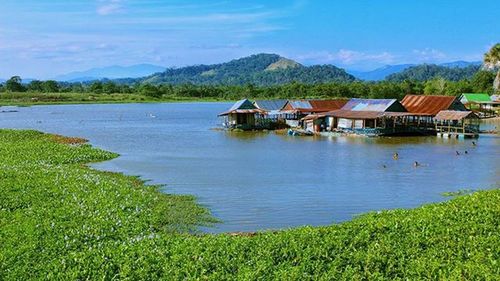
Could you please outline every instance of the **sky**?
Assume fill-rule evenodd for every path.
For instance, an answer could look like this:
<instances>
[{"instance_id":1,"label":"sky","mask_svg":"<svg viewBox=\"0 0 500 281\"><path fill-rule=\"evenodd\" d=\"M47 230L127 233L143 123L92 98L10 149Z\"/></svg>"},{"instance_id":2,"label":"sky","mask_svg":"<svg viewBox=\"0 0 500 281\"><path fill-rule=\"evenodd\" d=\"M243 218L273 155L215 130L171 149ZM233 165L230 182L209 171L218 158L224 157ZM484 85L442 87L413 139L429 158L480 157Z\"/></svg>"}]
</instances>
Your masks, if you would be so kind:
<instances>
[{"instance_id":1,"label":"sky","mask_svg":"<svg viewBox=\"0 0 500 281\"><path fill-rule=\"evenodd\" d=\"M257 53L277 53L306 65L319 64L332 64L351 70L368 70L391 64L416 63L439 63L459 60L479 61L488 48L500 41L500 3L496 0L418 0L413 1L393 0L249 0L245 1L93 0L0 0L0 78L8 78L13 75L31 78L48 79L68 72L113 65L129 65L147 63L169 67L181 67L186 65L219 63Z\"/></svg>"}]
</instances>

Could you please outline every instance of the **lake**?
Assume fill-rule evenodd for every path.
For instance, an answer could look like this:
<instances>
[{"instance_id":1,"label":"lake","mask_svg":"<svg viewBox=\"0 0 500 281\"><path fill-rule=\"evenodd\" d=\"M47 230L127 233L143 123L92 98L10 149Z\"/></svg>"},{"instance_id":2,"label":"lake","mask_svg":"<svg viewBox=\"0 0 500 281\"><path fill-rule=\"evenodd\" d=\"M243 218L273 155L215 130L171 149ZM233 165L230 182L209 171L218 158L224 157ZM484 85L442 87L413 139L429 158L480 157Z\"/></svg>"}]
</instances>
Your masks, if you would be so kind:
<instances>
[{"instance_id":1,"label":"lake","mask_svg":"<svg viewBox=\"0 0 500 281\"><path fill-rule=\"evenodd\" d=\"M164 104L57 105L15 108L18 112L0 113L0 128L36 129L46 132L88 138L93 145L120 154L119 158L92 166L99 169L123 172L130 175L138 175L154 184L165 184L163 190L168 193L196 195L199 203L210 209L213 215L224 222L203 230L211 232L248 231L286 228L307 225L319 226L348 220L359 214L385 209L416 207L424 203L446 200L440 193L465 189L492 188L500 183L500 137L485 134L476 140L477 146L472 146L472 140L445 139L434 137L367 138L363 137L296 137L267 133L235 133L213 130L220 122L216 115L230 107L230 103L170 103ZM399 152L399 161L391 159L394 152ZM414 160L423 164L415 169Z\"/></svg>"}]
</instances>

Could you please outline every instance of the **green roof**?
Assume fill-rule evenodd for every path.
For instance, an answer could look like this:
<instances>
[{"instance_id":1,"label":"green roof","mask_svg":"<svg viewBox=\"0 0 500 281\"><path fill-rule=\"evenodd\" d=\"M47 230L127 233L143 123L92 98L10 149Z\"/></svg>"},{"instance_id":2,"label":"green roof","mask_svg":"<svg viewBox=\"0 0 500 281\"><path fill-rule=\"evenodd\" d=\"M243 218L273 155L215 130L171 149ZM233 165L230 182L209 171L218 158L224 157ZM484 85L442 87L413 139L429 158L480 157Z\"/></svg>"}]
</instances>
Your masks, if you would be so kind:
<instances>
[{"instance_id":1,"label":"green roof","mask_svg":"<svg viewBox=\"0 0 500 281\"><path fill-rule=\"evenodd\" d=\"M462 94L467 100L469 102L490 102L491 100L490 96L486 93L466 93Z\"/></svg>"}]
</instances>

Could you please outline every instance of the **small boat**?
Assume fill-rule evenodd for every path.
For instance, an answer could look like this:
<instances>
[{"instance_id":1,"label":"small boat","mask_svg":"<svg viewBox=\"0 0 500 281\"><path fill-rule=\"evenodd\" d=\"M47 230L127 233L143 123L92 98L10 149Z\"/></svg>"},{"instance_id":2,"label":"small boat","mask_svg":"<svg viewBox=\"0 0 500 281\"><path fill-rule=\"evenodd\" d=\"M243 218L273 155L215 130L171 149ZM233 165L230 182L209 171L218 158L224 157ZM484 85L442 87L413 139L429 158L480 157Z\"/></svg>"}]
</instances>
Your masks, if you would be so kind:
<instances>
[{"instance_id":1,"label":"small boat","mask_svg":"<svg viewBox=\"0 0 500 281\"><path fill-rule=\"evenodd\" d=\"M289 129L287 133L291 136L310 136L315 135L312 132L303 130L295 129Z\"/></svg>"}]
</instances>

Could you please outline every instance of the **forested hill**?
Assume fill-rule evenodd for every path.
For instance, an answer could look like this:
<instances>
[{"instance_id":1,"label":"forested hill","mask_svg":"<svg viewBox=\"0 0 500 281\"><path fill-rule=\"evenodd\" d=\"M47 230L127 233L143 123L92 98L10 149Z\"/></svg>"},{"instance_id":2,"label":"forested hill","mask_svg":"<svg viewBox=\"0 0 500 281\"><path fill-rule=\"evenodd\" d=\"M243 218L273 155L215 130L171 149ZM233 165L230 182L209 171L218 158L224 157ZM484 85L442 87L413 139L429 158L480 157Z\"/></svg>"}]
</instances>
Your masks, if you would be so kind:
<instances>
[{"instance_id":1,"label":"forested hill","mask_svg":"<svg viewBox=\"0 0 500 281\"><path fill-rule=\"evenodd\" d=\"M197 85L238 85L253 84L257 86L264 86L285 84L295 81L308 84L324 83L329 82L351 82L357 79L342 69L332 65L326 65L304 66L292 60L284 58L275 54L258 54L247 57L238 59L225 63L210 65L200 65L168 69L164 72L154 74L140 80L140 82L155 84L185 84L189 83Z\"/></svg>"},{"instance_id":2,"label":"forested hill","mask_svg":"<svg viewBox=\"0 0 500 281\"><path fill-rule=\"evenodd\" d=\"M386 80L390 81L399 82L406 80L421 81L425 81L440 77L451 81L457 81L465 79L470 79L474 74L480 70L481 65L471 65L464 67L449 67L441 65L429 64L424 64L422 65L412 66L400 72L392 74L386 77Z\"/></svg>"}]
</instances>

